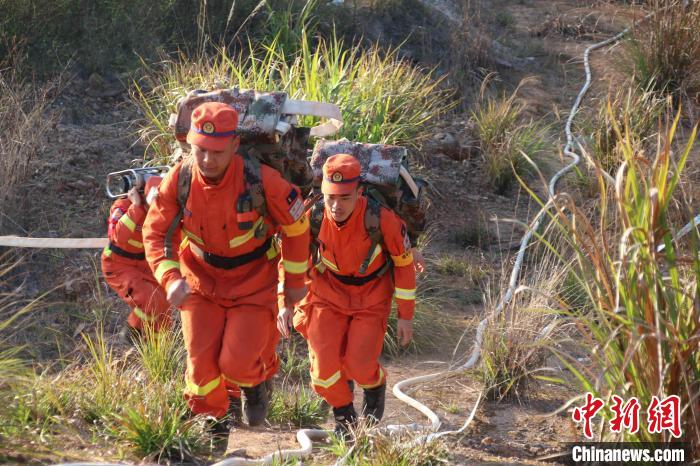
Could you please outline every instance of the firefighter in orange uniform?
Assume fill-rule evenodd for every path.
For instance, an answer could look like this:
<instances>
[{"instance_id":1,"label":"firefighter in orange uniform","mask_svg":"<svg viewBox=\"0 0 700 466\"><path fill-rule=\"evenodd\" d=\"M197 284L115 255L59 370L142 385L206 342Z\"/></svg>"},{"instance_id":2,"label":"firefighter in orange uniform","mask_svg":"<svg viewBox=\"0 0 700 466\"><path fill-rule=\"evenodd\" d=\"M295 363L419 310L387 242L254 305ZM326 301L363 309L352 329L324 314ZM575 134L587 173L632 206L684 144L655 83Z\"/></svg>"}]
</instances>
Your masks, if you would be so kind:
<instances>
[{"instance_id":1,"label":"firefighter in orange uniform","mask_svg":"<svg viewBox=\"0 0 700 466\"><path fill-rule=\"evenodd\" d=\"M362 195L359 186L361 167L359 161L350 155L338 154L329 158L323 166L322 189L325 207L318 237L320 265L312 269L310 292L294 316L294 325L308 340L310 354L312 386L333 408L337 434L345 435L357 419L352 390L355 381L364 391L362 413L371 424L380 420L384 412L386 373L378 362L392 302L392 296L396 298L398 310L398 337L401 344L406 346L412 338L412 321L415 304L416 274L410 244L403 221L394 213ZM370 238L365 225L366 209L373 209L378 213L382 240L377 244ZM292 317L289 307L281 307L277 326L286 336Z\"/></svg>"},{"instance_id":2,"label":"firefighter in orange uniform","mask_svg":"<svg viewBox=\"0 0 700 466\"><path fill-rule=\"evenodd\" d=\"M146 256L156 278L166 290L168 301L180 309L185 343L188 355L185 398L194 414L207 414L219 419L226 415L231 391L240 386L243 392L243 409L249 425L260 425L267 415L269 394L264 380L271 375L269 349L277 335L275 323L277 313L276 290L279 247L272 234L281 228L281 248L286 286L284 292L288 303L295 303L305 295L304 278L308 266L309 230L299 189L284 180L276 170L237 154L240 139L235 135L239 117L234 109L221 102L203 103L193 111L187 141L192 147L191 155L172 168L161 185L159 195L147 216L144 228ZM170 235L180 229L187 242L178 252L173 246Z\"/></svg>"},{"instance_id":3,"label":"firefighter in orange uniform","mask_svg":"<svg viewBox=\"0 0 700 466\"><path fill-rule=\"evenodd\" d=\"M111 207L108 223L108 233L109 245L104 248L101 257L101 266L106 282L131 308L127 321L130 328L139 333L143 331L144 322L152 325L154 330L171 327L170 307L164 291L156 281L145 259L142 235L142 226L149 205L135 187L128 192L128 197L116 200ZM152 177L147 180L144 191L148 201L156 196L161 177Z\"/></svg>"}]
</instances>

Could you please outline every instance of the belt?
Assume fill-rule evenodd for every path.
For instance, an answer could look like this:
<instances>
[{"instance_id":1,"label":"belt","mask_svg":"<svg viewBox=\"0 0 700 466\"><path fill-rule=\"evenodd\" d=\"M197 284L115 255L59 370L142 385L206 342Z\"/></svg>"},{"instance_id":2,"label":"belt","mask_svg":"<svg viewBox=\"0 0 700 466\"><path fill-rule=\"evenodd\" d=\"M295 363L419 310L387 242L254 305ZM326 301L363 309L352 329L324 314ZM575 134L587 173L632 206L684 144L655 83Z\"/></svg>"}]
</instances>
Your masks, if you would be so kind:
<instances>
[{"instance_id":1,"label":"belt","mask_svg":"<svg viewBox=\"0 0 700 466\"><path fill-rule=\"evenodd\" d=\"M360 277L341 275L334 272L327 268L325 269L329 272L342 283L346 285L355 286L360 286L365 284L373 280L382 276L390 266L389 262L387 260L381 267L370 274Z\"/></svg>"},{"instance_id":2,"label":"belt","mask_svg":"<svg viewBox=\"0 0 700 466\"><path fill-rule=\"evenodd\" d=\"M248 253L232 257L221 256L206 252L201 249L192 242L189 242L190 250L196 255L202 259L208 264L218 268L229 270L248 263L261 257L263 257L270 248L272 244L272 237L268 237L266 241L259 247Z\"/></svg>"},{"instance_id":3,"label":"belt","mask_svg":"<svg viewBox=\"0 0 700 466\"><path fill-rule=\"evenodd\" d=\"M145 253L131 253L124 250L115 245L114 243L110 242L108 248L114 253L120 256L131 259L136 260L145 260Z\"/></svg>"}]
</instances>

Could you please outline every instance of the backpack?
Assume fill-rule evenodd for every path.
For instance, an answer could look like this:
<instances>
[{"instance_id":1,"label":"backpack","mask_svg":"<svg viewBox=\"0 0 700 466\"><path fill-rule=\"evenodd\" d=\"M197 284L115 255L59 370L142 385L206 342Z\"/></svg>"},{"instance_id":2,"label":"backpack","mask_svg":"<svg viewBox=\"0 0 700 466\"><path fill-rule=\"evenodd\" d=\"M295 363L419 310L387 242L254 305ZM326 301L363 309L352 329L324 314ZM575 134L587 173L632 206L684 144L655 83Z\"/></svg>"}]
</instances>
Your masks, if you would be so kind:
<instances>
[{"instance_id":1,"label":"backpack","mask_svg":"<svg viewBox=\"0 0 700 466\"><path fill-rule=\"evenodd\" d=\"M238 153L243 157L246 191L238 198L237 213L240 229L249 230L253 228L252 215L253 210L262 218L267 213L260 164L266 164L280 172L285 179L299 187L305 196L311 189L313 177L307 158L310 149L309 136L322 136L332 134L343 124L338 106L331 104L288 99L285 92L262 92L233 88L212 91L194 90L178 101L176 114L171 114L169 123L182 150L190 150L185 140L190 128L192 112L201 104L207 102L223 102L236 109L239 115L237 134L240 138ZM180 209L168 230L165 239L165 257L173 257L172 237L181 220L189 194L192 172L192 157L186 157L182 163L178 181L177 199ZM328 123L311 128L296 126L298 121L297 115L309 115L330 118ZM261 239L266 233L266 226L263 221L256 229L255 236Z\"/></svg>"},{"instance_id":2,"label":"backpack","mask_svg":"<svg viewBox=\"0 0 700 466\"><path fill-rule=\"evenodd\" d=\"M343 153L353 155L361 163L361 184L364 188L364 194L367 198L367 208L365 212L364 225L371 242L371 247L358 272L364 274L370 262L376 246L383 244L383 239L380 224L381 208L384 207L394 211L406 224L408 236L412 245L416 244L418 236L425 231L425 218L427 207L427 202L423 195L426 182L420 179L412 177L408 171L407 160L407 148L395 145L358 143L342 139L337 141L319 140L315 145L310 163L313 174L313 190L318 193L323 176L322 167L326 160L333 155ZM324 209L322 196L312 197L310 221L312 237L314 238L314 254L318 255L316 239L320 230Z\"/></svg>"}]
</instances>

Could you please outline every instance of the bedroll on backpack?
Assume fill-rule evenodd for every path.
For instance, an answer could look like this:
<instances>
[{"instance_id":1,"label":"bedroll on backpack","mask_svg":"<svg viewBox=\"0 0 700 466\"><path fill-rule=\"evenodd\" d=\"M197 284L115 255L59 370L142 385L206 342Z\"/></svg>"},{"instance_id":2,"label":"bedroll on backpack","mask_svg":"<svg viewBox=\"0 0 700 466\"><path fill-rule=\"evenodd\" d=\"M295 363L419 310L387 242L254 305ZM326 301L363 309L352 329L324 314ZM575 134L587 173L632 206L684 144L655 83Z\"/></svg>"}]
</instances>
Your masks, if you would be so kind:
<instances>
[{"instance_id":1,"label":"bedroll on backpack","mask_svg":"<svg viewBox=\"0 0 700 466\"><path fill-rule=\"evenodd\" d=\"M327 140L319 140L314 147L310 162L313 173L313 185L315 191L319 191L323 175L322 168L326 160L333 155L343 153L353 155L361 163L361 182L369 199L395 211L406 224L409 238L414 246L419 235L425 232L425 218L427 207L427 201L423 195L425 183L420 179L412 177L408 171L407 156L407 148L394 145L360 143L342 139L337 141ZM379 220L365 218L365 224L369 234ZM313 217L323 214L321 199L321 207L312 209L312 227L318 220Z\"/></svg>"},{"instance_id":2,"label":"bedroll on backpack","mask_svg":"<svg viewBox=\"0 0 700 466\"><path fill-rule=\"evenodd\" d=\"M236 132L241 144L239 153L255 158L279 171L285 179L300 187L305 195L309 191L313 177L307 159L309 149L308 136L322 137L334 134L342 124L342 118L338 107L332 104L289 99L285 92L258 92L254 90L233 88L210 91L193 90L177 102L177 113L170 116L169 126L173 129L176 139L185 150L190 150L185 139L190 128L192 111L205 102L221 102L229 105L237 111L239 116L239 125ZM330 119L327 123L311 128L297 126L299 115L309 115Z\"/></svg>"}]
</instances>

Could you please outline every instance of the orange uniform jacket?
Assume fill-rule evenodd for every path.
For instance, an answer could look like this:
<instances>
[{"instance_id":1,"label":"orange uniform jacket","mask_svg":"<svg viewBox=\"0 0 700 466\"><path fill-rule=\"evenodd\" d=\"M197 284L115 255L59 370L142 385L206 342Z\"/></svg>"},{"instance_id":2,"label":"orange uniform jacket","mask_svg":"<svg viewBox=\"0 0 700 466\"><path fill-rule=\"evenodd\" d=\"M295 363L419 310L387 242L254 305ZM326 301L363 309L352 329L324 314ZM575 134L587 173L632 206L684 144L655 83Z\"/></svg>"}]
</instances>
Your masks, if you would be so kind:
<instances>
[{"instance_id":1,"label":"orange uniform jacket","mask_svg":"<svg viewBox=\"0 0 700 466\"><path fill-rule=\"evenodd\" d=\"M127 199L119 199L113 203L110 209L110 214L108 222L108 237L110 242L126 252L136 254L143 254L144 250L141 227L146 216L146 209L144 205L137 205L133 204ZM108 246L103 251L103 256L106 264L112 263L134 265L138 264L139 260L128 258L112 253ZM146 266L145 261L142 265Z\"/></svg>"},{"instance_id":2,"label":"orange uniform jacket","mask_svg":"<svg viewBox=\"0 0 700 466\"><path fill-rule=\"evenodd\" d=\"M413 318L415 304L416 278L410 244L403 221L392 210L381 207L380 226L383 236L383 245L376 246L371 262L364 275L369 275L383 266L386 260L385 254L389 255L394 267L394 282L391 278L392 274L388 271L380 278L359 286L344 285L328 271L345 276L360 276L358 270L365 259L371 244L364 222L367 199L362 195L350 217L340 228L325 212L318 238L320 245L321 260L327 271L322 274L317 269L312 270L312 301L326 301L337 308L351 311L366 309L391 299L392 293L396 299L399 318L409 320Z\"/></svg>"},{"instance_id":3,"label":"orange uniform jacket","mask_svg":"<svg viewBox=\"0 0 700 466\"><path fill-rule=\"evenodd\" d=\"M281 226L282 236L282 257L287 287L301 287L304 283L304 276L308 266L309 240L309 222L303 214L303 205L299 190L282 178L278 171L264 165L260 166L268 216L261 218L254 214L256 224L263 221L269 226L265 238L255 238L252 230L239 230L236 207L239 195L245 191L242 158L235 154L221 181L215 185L207 184L198 169L193 166L191 188L181 224L181 231L186 241L204 251L221 256L232 257L248 253L258 248ZM274 300L274 291L277 280L276 261L270 260L278 254L277 244L273 241L273 247L261 258L229 270L218 268L208 264L185 245L171 259L164 256L164 242L165 234L179 210L177 199L177 185L181 162L168 173L160 186L159 195L149 210L144 227L144 240L147 259L157 280L166 290L170 284L184 276L194 291L223 304L240 303L263 304Z\"/></svg>"}]
</instances>

